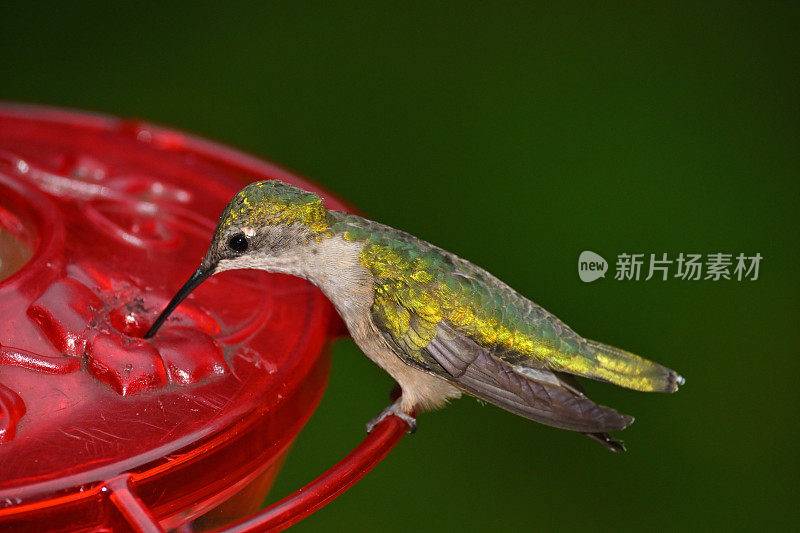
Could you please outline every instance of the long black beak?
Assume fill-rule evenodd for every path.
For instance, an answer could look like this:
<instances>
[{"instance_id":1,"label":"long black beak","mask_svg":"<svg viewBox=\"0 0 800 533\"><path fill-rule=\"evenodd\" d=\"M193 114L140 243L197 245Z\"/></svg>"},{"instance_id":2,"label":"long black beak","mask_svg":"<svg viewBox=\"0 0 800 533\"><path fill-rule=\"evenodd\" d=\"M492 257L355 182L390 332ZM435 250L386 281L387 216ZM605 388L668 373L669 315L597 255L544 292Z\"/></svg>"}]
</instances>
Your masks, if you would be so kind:
<instances>
[{"instance_id":1,"label":"long black beak","mask_svg":"<svg viewBox=\"0 0 800 533\"><path fill-rule=\"evenodd\" d=\"M214 271L214 267L208 268L201 267L196 270L185 284L181 287L146 333L143 338L149 338L153 336L164 322L179 304L198 286L206 279L212 275Z\"/></svg>"}]
</instances>

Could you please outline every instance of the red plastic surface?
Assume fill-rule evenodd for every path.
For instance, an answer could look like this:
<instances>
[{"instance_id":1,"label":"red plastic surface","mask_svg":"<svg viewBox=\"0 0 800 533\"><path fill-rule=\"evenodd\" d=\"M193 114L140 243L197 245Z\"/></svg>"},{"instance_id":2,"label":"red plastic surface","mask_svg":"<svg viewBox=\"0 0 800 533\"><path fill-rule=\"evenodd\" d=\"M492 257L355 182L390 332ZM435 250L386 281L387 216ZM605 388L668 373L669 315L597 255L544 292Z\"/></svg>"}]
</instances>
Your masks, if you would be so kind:
<instances>
[{"instance_id":1,"label":"red plastic surface","mask_svg":"<svg viewBox=\"0 0 800 533\"><path fill-rule=\"evenodd\" d=\"M224 530L225 533L245 533L265 531L282 531L313 513L334 499L353 485L375 467L393 448L406 433L409 428L405 421L395 416L388 416L381 421L358 447L323 475L293 494L283 499L257 515L242 521Z\"/></svg>"},{"instance_id":2,"label":"red plastic surface","mask_svg":"<svg viewBox=\"0 0 800 533\"><path fill-rule=\"evenodd\" d=\"M218 216L228 199L247 181L272 178L314 188L289 172L209 142L146 124L40 108L0 106L0 234L0 260L27 262L0 282L0 530L95 530L100 527L135 528L150 515L164 527L175 527L218 505L258 478L267 487L289 445L318 403L328 374L327 339L340 326L332 308L319 291L301 279L255 272L229 272L209 279L183 303L153 340L139 338L172 294L199 264ZM335 199L327 201L331 208L345 208ZM252 510L252 502L243 503L241 512ZM147 512L138 514L137 501Z\"/></svg>"}]
</instances>

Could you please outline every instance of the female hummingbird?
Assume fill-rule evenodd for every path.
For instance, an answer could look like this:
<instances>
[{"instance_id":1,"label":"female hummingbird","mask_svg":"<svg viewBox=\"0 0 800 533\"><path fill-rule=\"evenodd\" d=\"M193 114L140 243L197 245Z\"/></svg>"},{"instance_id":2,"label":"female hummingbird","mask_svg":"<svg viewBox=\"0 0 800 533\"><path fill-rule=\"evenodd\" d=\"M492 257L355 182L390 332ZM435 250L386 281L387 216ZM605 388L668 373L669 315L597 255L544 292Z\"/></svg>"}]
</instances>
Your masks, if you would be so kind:
<instances>
[{"instance_id":1,"label":"female hummingbird","mask_svg":"<svg viewBox=\"0 0 800 533\"><path fill-rule=\"evenodd\" d=\"M213 274L233 269L256 269L302 277L317 286L334 305L360 349L398 382L403 394L367 428L391 413L407 421L413 431L418 412L438 408L463 392L540 423L584 433L615 451L625 449L606 433L626 428L634 418L590 401L574 376L581 376L641 391L674 392L685 381L676 372L626 351L581 337L557 318L481 268L446 251L406 233L355 215L326 209L320 196L272 179L248 185L233 198L222 213L209 248L199 268L179 290L145 335L151 338L173 310L200 283Z\"/></svg>"}]
</instances>

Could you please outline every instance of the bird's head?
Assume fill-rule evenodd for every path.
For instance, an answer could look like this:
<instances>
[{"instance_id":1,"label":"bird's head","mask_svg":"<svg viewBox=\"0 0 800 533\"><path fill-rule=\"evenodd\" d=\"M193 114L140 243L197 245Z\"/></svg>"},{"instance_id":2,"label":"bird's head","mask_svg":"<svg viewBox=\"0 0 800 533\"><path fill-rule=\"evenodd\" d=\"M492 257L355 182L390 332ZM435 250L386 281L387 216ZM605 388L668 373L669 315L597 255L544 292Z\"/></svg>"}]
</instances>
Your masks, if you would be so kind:
<instances>
[{"instance_id":1,"label":"bird's head","mask_svg":"<svg viewBox=\"0 0 800 533\"><path fill-rule=\"evenodd\" d=\"M328 213L320 197L305 190L274 180L251 183L240 191L227 205L220 218L208 250L200 266L173 298L144 337L150 338L180 302L203 281L215 273L233 269L253 268L273 272L291 272L303 250L331 234L328 221Z\"/></svg>"},{"instance_id":2,"label":"bird's head","mask_svg":"<svg viewBox=\"0 0 800 533\"><path fill-rule=\"evenodd\" d=\"M285 259L295 257L301 249L329 234L328 213L319 196L279 181L271 180L251 184L244 188L229 202L220 218L210 246L201 266L204 271L220 272L226 270L242 268L257 268L270 271L280 268Z\"/></svg>"}]
</instances>

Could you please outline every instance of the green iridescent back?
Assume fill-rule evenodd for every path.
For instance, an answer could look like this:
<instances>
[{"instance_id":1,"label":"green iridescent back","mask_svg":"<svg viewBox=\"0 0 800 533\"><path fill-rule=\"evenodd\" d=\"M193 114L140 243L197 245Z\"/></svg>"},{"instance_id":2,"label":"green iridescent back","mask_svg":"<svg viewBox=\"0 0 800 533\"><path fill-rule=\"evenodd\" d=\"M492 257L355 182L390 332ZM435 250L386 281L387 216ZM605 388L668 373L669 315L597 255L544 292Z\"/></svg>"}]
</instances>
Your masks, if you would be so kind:
<instances>
[{"instance_id":1,"label":"green iridescent back","mask_svg":"<svg viewBox=\"0 0 800 533\"><path fill-rule=\"evenodd\" d=\"M375 297L372 309L373 322L402 353L421 366L430 366L431 360L424 349L436 335L439 323L443 322L509 364L533 368L561 371L610 382L639 390L661 390L675 385L663 383L664 368L633 354L582 338L549 312L522 296L491 274L471 263L402 231L352 215L329 212L330 229L347 240L365 242L360 261L375 276Z\"/></svg>"}]
</instances>

